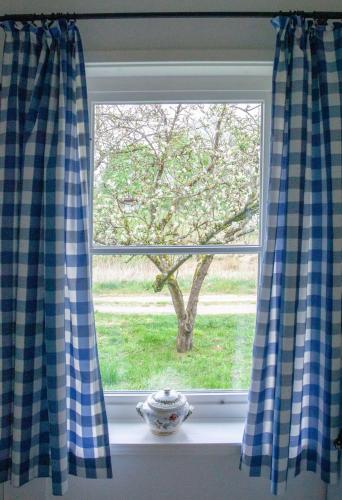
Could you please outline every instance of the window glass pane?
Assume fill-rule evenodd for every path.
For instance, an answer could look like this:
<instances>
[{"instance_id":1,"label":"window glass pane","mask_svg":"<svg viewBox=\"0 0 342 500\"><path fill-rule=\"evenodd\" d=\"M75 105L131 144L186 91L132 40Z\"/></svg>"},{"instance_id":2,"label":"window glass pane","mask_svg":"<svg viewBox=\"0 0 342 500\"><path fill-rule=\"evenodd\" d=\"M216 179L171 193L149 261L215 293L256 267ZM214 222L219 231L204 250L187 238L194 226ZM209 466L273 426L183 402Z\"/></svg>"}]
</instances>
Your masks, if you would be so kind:
<instances>
[{"instance_id":1,"label":"window glass pane","mask_svg":"<svg viewBox=\"0 0 342 500\"><path fill-rule=\"evenodd\" d=\"M181 389L247 389L249 385L255 324L256 290L258 259L257 255L233 255L200 256L169 255L157 256L93 256L93 291L100 362L104 388L108 390L144 390L161 388L165 386ZM183 341L185 333L192 335L192 346ZM182 341L177 350L177 333ZM166 277L179 264L178 269ZM188 314L184 314L182 302ZM198 297L197 311L194 306ZM158 268L165 270L163 275Z\"/></svg>"},{"instance_id":2,"label":"window glass pane","mask_svg":"<svg viewBox=\"0 0 342 500\"><path fill-rule=\"evenodd\" d=\"M259 240L259 197L260 145L262 103L239 103L173 104L107 104L95 105L94 178L93 217L93 241L95 245L191 245L216 244L257 244Z\"/></svg>"}]
</instances>

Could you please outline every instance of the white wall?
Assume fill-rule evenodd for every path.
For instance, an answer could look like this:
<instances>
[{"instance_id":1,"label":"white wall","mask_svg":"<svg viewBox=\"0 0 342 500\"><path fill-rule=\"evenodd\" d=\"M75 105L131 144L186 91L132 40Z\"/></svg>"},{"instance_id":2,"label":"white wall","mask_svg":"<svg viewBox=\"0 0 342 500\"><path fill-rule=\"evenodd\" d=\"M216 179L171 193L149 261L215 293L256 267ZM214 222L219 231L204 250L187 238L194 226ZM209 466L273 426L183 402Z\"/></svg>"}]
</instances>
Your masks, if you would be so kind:
<instances>
[{"instance_id":1,"label":"white wall","mask_svg":"<svg viewBox=\"0 0 342 500\"><path fill-rule=\"evenodd\" d=\"M190 20L82 21L78 23L83 37L86 61L196 60L273 60L274 32L268 20L227 20ZM69 500L173 500L177 499L188 500L271 500L268 481L261 479L250 479L237 470L239 453L236 448L230 457L214 456L148 456L118 456L114 458L114 479L109 481L96 481L71 478L69 492L65 498ZM43 0L1 0L0 13L65 12L164 10L267 10L275 11L292 9L321 10L342 10L341 0L246 0L238 2L223 0L158 0L121 0L117 1L105 0L62 0L50 2ZM282 499L301 500L324 500L325 488L315 475L304 473L290 483L288 492ZM5 485L5 499L0 486L0 500L46 500L50 499L50 486L46 480L37 480L18 490ZM331 489L331 500L341 500L339 486Z\"/></svg>"},{"instance_id":2,"label":"white wall","mask_svg":"<svg viewBox=\"0 0 342 500\"><path fill-rule=\"evenodd\" d=\"M113 467L115 478L111 480L89 480L70 478L69 492L63 498L69 500L184 500L275 500L269 491L269 483L266 479L255 478L251 479L238 470L239 456L239 450L235 448L234 453L230 457L200 456L195 457L163 456L151 456L147 459L143 456L122 456L114 458ZM287 494L280 499L284 500L322 500L326 497L324 487L314 475L308 473L301 476L290 483ZM18 490L7 486L5 490L5 500L52 500L50 482L45 480L36 480Z\"/></svg>"},{"instance_id":3,"label":"white wall","mask_svg":"<svg viewBox=\"0 0 342 500\"><path fill-rule=\"evenodd\" d=\"M268 19L238 19L183 20L177 19L155 20L134 20L124 21L116 20L80 21L79 24L83 37L87 60L116 60L205 59L209 60L220 59L271 60L273 55L274 31ZM273 11L294 9L311 10L340 10L341 0L175 0L96 0L55 0L50 2L45 0L0 0L0 13L64 12L119 11L208 10L256 10Z\"/></svg>"}]
</instances>

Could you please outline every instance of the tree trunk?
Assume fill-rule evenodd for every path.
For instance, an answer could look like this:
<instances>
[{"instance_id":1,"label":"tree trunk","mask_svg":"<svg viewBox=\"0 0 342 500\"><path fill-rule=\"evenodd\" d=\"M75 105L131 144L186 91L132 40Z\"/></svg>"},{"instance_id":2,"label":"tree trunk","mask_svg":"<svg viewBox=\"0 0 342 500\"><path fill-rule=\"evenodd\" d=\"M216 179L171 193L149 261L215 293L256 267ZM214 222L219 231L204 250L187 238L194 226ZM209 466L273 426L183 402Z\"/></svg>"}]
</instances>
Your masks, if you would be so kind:
<instances>
[{"instance_id":1,"label":"tree trunk","mask_svg":"<svg viewBox=\"0 0 342 500\"><path fill-rule=\"evenodd\" d=\"M187 352L191 350L193 345L193 331L194 323L188 320L187 314L184 319L178 319L178 333L176 343L177 350L179 353L183 353Z\"/></svg>"},{"instance_id":2,"label":"tree trunk","mask_svg":"<svg viewBox=\"0 0 342 500\"><path fill-rule=\"evenodd\" d=\"M196 317L199 294L205 278L208 272L211 263L213 259L213 255L204 255L198 262L194 275L187 306L182 317L178 317L177 351L181 353L185 353L192 349L193 343L193 331Z\"/></svg>"},{"instance_id":3,"label":"tree trunk","mask_svg":"<svg viewBox=\"0 0 342 500\"><path fill-rule=\"evenodd\" d=\"M168 274L164 269L159 259L154 256L148 256L162 273L161 275L157 276L156 281L154 286L155 290L160 291L166 282L172 299L178 322L178 331L176 343L177 351L183 353L190 351L193 346L193 331L197 312L197 308L200 291L214 256L212 255L205 255L200 257L193 278L187 305L185 308L183 295L177 280L172 274Z\"/></svg>"}]
</instances>

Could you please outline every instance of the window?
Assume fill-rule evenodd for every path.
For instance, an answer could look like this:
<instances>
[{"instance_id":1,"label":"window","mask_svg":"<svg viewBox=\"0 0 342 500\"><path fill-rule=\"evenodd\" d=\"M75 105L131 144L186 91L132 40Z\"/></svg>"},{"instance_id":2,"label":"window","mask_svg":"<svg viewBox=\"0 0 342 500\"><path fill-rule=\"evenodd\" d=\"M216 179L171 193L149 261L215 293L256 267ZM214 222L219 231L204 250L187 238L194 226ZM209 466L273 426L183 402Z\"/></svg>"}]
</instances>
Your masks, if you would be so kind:
<instances>
[{"instance_id":1,"label":"window","mask_svg":"<svg viewBox=\"0 0 342 500\"><path fill-rule=\"evenodd\" d=\"M264 67L220 65L151 65L120 65L90 69L90 91L93 131L93 165L91 179L91 244L94 300L100 363L104 387L113 396L125 398L138 391L147 391L169 386L188 391L200 402L224 401L239 396L238 402L244 402L250 376L260 256L264 239L264 193L267 182L266 151L268 147L264 130L269 121L269 69Z\"/></svg>"}]
</instances>

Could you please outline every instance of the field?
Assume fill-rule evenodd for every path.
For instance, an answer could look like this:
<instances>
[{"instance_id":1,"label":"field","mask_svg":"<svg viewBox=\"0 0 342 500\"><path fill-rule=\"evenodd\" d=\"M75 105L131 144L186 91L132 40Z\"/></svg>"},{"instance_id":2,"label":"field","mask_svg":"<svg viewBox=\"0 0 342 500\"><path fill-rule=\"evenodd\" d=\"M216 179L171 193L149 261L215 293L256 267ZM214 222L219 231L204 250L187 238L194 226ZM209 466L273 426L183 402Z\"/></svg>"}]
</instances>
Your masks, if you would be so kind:
<instances>
[{"instance_id":1,"label":"field","mask_svg":"<svg viewBox=\"0 0 342 500\"><path fill-rule=\"evenodd\" d=\"M194 346L191 352L180 354L175 349L177 322L167 290L157 294L152 290L154 270L145 257L129 261L126 257L97 257L93 261L93 287L99 354L103 385L106 390L134 390L155 389L166 386L179 389L247 389L249 385L255 317L256 260L254 256L216 257L202 288L194 334ZM185 296L189 290L195 263L190 263L178 278Z\"/></svg>"}]
</instances>

